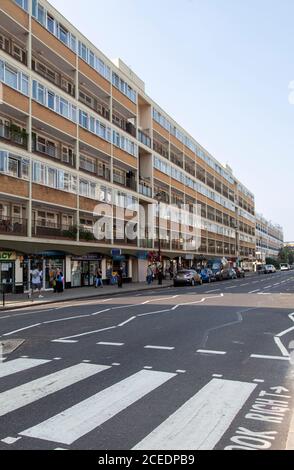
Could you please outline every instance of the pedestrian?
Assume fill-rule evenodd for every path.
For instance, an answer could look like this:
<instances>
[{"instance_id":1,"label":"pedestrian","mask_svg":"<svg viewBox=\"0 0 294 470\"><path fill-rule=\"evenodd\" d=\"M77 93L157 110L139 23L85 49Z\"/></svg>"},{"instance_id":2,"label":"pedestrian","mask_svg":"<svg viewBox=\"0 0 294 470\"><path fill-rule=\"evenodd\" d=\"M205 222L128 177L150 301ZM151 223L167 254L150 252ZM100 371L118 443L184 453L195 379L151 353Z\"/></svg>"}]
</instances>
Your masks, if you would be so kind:
<instances>
[{"instance_id":1,"label":"pedestrian","mask_svg":"<svg viewBox=\"0 0 294 470\"><path fill-rule=\"evenodd\" d=\"M163 271L161 267L160 268L159 266L157 275L158 279L158 284L161 285L162 285L163 275Z\"/></svg>"},{"instance_id":2,"label":"pedestrian","mask_svg":"<svg viewBox=\"0 0 294 470\"><path fill-rule=\"evenodd\" d=\"M147 277L146 277L148 285L150 285L152 282L153 277L153 273L152 266L149 264L147 268Z\"/></svg>"},{"instance_id":3,"label":"pedestrian","mask_svg":"<svg viewBox=\"0 0 294 470\"><path fill-rule=\"evenodd\" d=\"M100 269L101 268L98 268L96 274L96 281L95 288L99 287L99 285L102 289L103 287L102 273Z\"/></svg>"},{"instance_id":4,"label":"pedestrian","mask_svg":"<svg viewBox=\"0 0 294 470\"><path fill-rule=\"evenodd\" d=\"M62 293L64 289L64 279L63 274L59 269L56 274L56 292L58 293Z\"/></svg>"},{"instance_id":5,"label":"pedestrian","mask_svg":"<svg viewBox=\"0 0 294 470\"><path fill-rule=\"evenodd\" d=\"M117 273L117 278L118 288L122 288L123 280L123 273L121 268L120 268Z\"/></svg>"},{"instance_id":6,"label":"pedestrian","mask_svg":"<svg viewBox=\"0 0 294 470\"><path fill-rule=\"evenodd\" d=\"M174 279L173 278L174 273L173 272L173 268L171 265L169 269L170 276L170 280Z\"/></svg>"},{"instance_id":7,"label":"pedestrian","mask_svg":"<svg viewBox=\"0 0 294 470\"><path fill-rule=\"evenodd\" d=\"M43 273L40 266L39 266L32 270L31 273L32 291L32 295L36 289L39 293L39 298L43 298L42 294L41 296L42 281L43 277Z\"/></svg>"}]
</instances>

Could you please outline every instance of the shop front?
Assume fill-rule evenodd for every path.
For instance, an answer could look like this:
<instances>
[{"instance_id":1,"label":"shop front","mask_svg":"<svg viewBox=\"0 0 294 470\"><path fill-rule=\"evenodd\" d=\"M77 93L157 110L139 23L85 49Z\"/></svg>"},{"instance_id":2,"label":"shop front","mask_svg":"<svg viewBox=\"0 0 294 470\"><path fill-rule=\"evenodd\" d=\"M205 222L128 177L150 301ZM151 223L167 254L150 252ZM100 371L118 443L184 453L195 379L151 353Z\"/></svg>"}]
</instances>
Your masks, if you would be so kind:
<instances>
[{"instance_id":1,"label":"shop front","mask_svg":"<svg viewBox=\"0 0 294 470\"><path fill-rule=\"evenodd\" d=\"M16 252L10 251L0 251L0 286L1 290L4 288L7 293L15 292L15 265L17 257Z\"/></svg>"},{"instance_id":2,"label":"shop front","mask_svg":"<svg viewBox=\"0 0 294 470\"><path fill-rule=\"evenodd\" d=\"M76 256L71 256L71 287L90 287L95 285L95 280L96 274L98 270L102 270L102 255L92 254L94 255Z\"/></svg>"},{"instance_id":3,"label":"shop front","mask_svg":"<svg viewBox=\"0 0 294 470\"><path fill-rule=\"evenodd\" d=\"M31 279L31 271L37 268L41 270L43 274L42 283L42 290L48 290L53 289L53 283L57 272L60 271L65 277L65 253L61 252L43 252L38 254L32 255L25 257L23 267L23 282L25 290L29 291L30 287Z\"/></svg>"}]
</instances>

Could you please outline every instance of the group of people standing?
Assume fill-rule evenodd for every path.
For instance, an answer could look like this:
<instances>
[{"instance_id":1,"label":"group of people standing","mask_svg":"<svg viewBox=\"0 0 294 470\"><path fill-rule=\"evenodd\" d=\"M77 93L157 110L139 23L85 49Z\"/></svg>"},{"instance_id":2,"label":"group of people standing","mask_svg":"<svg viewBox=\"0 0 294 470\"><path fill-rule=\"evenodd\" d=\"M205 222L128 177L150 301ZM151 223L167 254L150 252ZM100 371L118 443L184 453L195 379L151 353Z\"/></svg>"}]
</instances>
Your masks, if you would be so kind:
<instances>
[{"instance_id":1,"label":"group of people standing","mask_svg":"<svg viewBox=\"0 0 294 470\"><path fill-rule=\"evenodd\" d=\"M43 271L40 265L31 270L30 274L31 278L31 291L30 296L34 294L34 292L39 292L39 298L44 298L41 294L43 283ZM62 272L60 269L56 269L53 273L51 273L50 277L52 284L53 289L55 293L62 293L64 289L64 277Z\"/></svg>"},{"instance_id":2,"label":"group of people standing","mask_svg":"<svg viewBox=\"0 0 294 470\"><path fill-rule=\"evenodd\" d=\"M110 282L113 284L117 284L119 288L122 288L123 282L123 273L122 269L120 269L115 273L113 273L110 279ZM102 272L100 268L98 268L96 272L95 281L95 288L101 287L102 289L103 287L103 281Z\"/></svg>"},{"instance_id":3,"label":"group of people standing","mask_svg":"<svg viewBox=\"0 0 294 470\"><path fill-rule=\"evenodd\" d=\"M147 268L147 272L146 279L149 286L156 278L158 280L158 284L162 285L162 281L165 277L166 280L168 278L173 279L175 272L173 266L167 267L165 270L165 275L161 265L156 266L156 265L149 264Z\"/></svg>"}]
</instances>

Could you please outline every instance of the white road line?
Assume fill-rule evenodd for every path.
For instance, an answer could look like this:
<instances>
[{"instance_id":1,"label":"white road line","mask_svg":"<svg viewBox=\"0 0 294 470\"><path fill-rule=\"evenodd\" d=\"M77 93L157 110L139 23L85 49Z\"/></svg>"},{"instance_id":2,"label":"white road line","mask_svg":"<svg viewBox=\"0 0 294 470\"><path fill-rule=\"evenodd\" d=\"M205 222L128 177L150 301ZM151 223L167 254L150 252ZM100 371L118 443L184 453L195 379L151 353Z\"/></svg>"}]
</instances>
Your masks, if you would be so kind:
<instances>
[{"instance_id":1,"label":"white road line","mask_svg":"<svg viewBox=\"0 0 294 470\"><path fill-rule=\"evenodd\" d=\"M51 418L20 433L21 435L60 443L70 445L78 439L87 434L125 409L175 376L176 374L154 371L141 370L141 371L121 381L83 401L73 406Z\"/></svg>"},{"instance_id":2,"label":"white road line","mask_svg":"<svg viewBox=\"0 0 294 470\"><path fill-rule=\"evenodd\" d=\"M0 396L0 416L3 416L11 412L56 392L96 374L110 368L109 366L98 365L82 363L59 371L25 384L1 393Z\"/></svg>"},{"instance_id":3,"label":"white road line","mask_svg":"<svg viewBox=\"0 0 294 470\"><path fill-rule=\"evenodd\" d=\"M42 323L38 323L33 325L32 325L16 330L13 331L2 335L5 336L10 336L16 333L29 329L36 327L36 326L40 326L41 324Z\"/></svg>"},{"instance_id":4,"label":"white road line","mask_svg":"<svg viewBox=\"0 0 294 470\"><path fill-rule=\"evenodd\" d=\"M232 289L238 287L236 286L229 286L224 289Z\"/></svg>"},{"instance_id":5,"label":"white road line","mask_svg":"<svg viewBox=\"0 0 294 470\"><path fill-rule=\"evenodd\" d=\"M56 340L51 341L54 342L63 342L61 341L62 339L64 343L65 342L71 342L67 340L69 340L73 338L76 338L86 336L91 334L95 334L96 333L105 331L117 328L117 326L112 326L110 327L101 329L92 331L90 331L83 333L71 336L65 338L61 338Z\"/></svg>"},{"instance_id":6,"label":"white road line","mask_svg":"<svg viewBox=\"0 0 294 470\"><path fill-rule=\"evenodd\" d=\"M89 315L94 316L95 316L101 313L107 312L108 311L112 309L110 308L106 309L93 313Z\"/></svg>"},{"instance_id":7,"label":"white road line","mask_svg":"<svg viewBox=\"0 0 294 470\"><path fill-rule=\"evenodd\" d=\"M281 341L280 338L276 336L275 338L274 336L274 340L280 350L281 351L283 356L288 357L289 357L289 353L287 349L285 347Z\"/></svg>"},{"instance_id":8,"label":"white road line","mask_svg":"<svg viewBox=\"0 0 294 470\"><path fill-rule=\"evenodd\" d=\"M183 373L181 374L186 373L186 370L182 370L178 369L177 371L176 369L176 373Z\"/></svg>"},{"instance_id":9,"label":"white road line","mask_svg":"<svg viewBox=\"0 0 294 470\"><path fill-rule=\"evenodd\" d=\"M272 285L277 286L281 284L279 283L276 283Z\"/></svg>"},{"instance_id":10,"label":"white road line","mask_svg":"<svg viewBox=\"0 0 294 470\"><path fill-rule=\"evenodd\" d=\"M146 313L142 314L138 314L137 316L139 317L146 316L154 314L162 313L166 312L170 312L172 310L170 309L163 309L165 310L160 310Z\"/></svg>"},{"instance_id":11,"label":"white road line","mask_svg":"<svg viewBox=\"0 0 294 470\"><path fill-rule=\"evenodd\" d=\"M257 290L250 291L249 294L255 293L260 291L260 289L255 289Z\"/></svg>"},{"instance_id":12,"label":"white road line","mask_svg":"<svg viewBox=\"0 0 294 470\"><path fill-rule=\"evenodd\" d=\"M53 340L50 342L59 343L76 343L79 341L75 340L70 340L56 339L57 340Z\"/></svg>"},{"instance_id":13,"label":"white road line","mask_svg":"<svg viewBox=\"0 0 294 470\"><path fill-rule=\"evenodd\" d=\"M212 450L229 427L256 387L256 384L218 379L212 379L211 381L159 426L132 449L135 450Z\"/></svg>"},{"instance_id":14,"label":"white road line","mask_svg":"<svg viewBox=\"0 0 294 470\"><path fill-rule=\"evenodd\" d=\"M64 321L74 320L75 319L88 317L92 314L86 314L77 316L74 317L70 317L59 319L47 321L46 321L41 324L48 324Z\"/></svg>"},{"instance_id":15,"label":"white road line","mask_svg":"<svg viewBox=\"0 0 294 470\"><path fill-rule=\"evenodd\" d=\"M281 337L285 335L291 331L292 331L294 330L294 326L276 335L277 337Z\"/></svg>"},{"instance_id":16,"label":"white road line","mask_svg":"<svg viewBox=\"0 0 294 470\"><path fill-rule=\"evenodd\" d=\"M263 383L266 381L262 379L254 379L253 382L259 383Z\"/></svg>"},{"instance_id":17,"label":"white road line","mask_svg":"<svg viewBox=\"0 0 294 470\"><path fill-rule=\"evenodd\" d=\"M267 355L263 355L253 354L249 357L254 358L264 359L277 360L284 360L289 361L290 359L289 357L273 356Z\"/></svg>"},{"instance_id":18,"label":"white road line","mask_svg":"<svg viewBox=\"0 0 294 470\"><path fill-rule=\"evenodd\" d=\"M50 360L34 359L19 358L4 363L0 363L0 378L30 369L40 365L45 364L51 362Z\"/></svg>"},{"instance_id":19,"label":"white road line","mask_svg":"<svg viewBox=\"0 0 294 470\"><path fill-rule=\"evenodd\" d=\"M118 326L121 327L135 319L136 319L136 316L134 316L125 321L119 324Z\"/></svg>"},{"instance_id":20,"label":"white road line","mask_svg":"<svg viewBox=\"0 0 294 470\"><path fill-rule=\"evenodd\" d=\"M16 438L8 437L6 438L1 440L1 442L5 443L6 444L11 445L15 443L16 442L22 438L20 437Z\"/></svg>"},{"instance_id":21,"label":"white road line","mask_svg":"<svg viewBox=\"0 0 294 470\"><path fill-rule=\"evenodd\" d=\"M268 289L274 287L271 285L269 286L264 287L264 289Z\"/></svg>"},{"instance_id":22,"label":"white road line","mask_svg":"<svg viewBox=\"0 0 294 470\"><path fill-rule=\"evenodd\" d=\"M242 287L250 284L248 283L243 284L239 285Z\"/></svg>"},{"instance_id":23,"label":"white road line","mask_svg":"<svg viewBox=\"0 0 294 470\"><path fill-rule=\"evenodd\" d=\"M176 347L171 347L159 346L148 345L144 346L144 349L151 349L166 350L174 350L175 348Z\"/></svg>"},{"instance_id":24,"label":"white road line","mask_svg":"<svg viewBox=\"0 0 294 470\"><path fill-rule=\"evenodd\" d=\"M219 351L209 350L200 349L196 351L198 352L197 353L215 354L218 355L224 355L227 353L223 351Z\"/></svg>"},{"instance_id":25,"label":"white road line","mask_svg":"<svg viewBox=\"0 0 294 470\"><path fill-rule=\"evenodd\" d=\"M221 374L213 374L212 376L215 378L221 378L224 376Z\"/></svg>"},{"instance_id":26,"label":"white road line","mask_svg":"<svg viewBox=\"0 0 294 470\"><path fill-rule=\"evenodd\" d=\"M204 292L204 293L208 293L206 294L211 293L217 292L222 290L220 289L214 289L216 290L212 290Z\"/></svg>"},{"instance_id":27,"label":"white road line","mask_svg":"<svg viewBox=\"0 0 294 470\"><path fill-rule=\"evenodd\" d=\"M141 303L140 305L143 305L148 304L152 302L159 302L159 301L175 299L176 298L180 296L178 295L173 295L175 296L171 296L163 298L156 298L149 300L146 301Z\"/></svg>"},{"instance_id":28,"label":"white road line","mask_svg":"<svg viewBox=\"0 0 294 470\"><path fill-rule=\"evenodd\" d=\"M104 342L99 342L95 344L99 345L112 346L118 346L116 347L124 346L124 343Z\"/></svg>"}]
</instances>

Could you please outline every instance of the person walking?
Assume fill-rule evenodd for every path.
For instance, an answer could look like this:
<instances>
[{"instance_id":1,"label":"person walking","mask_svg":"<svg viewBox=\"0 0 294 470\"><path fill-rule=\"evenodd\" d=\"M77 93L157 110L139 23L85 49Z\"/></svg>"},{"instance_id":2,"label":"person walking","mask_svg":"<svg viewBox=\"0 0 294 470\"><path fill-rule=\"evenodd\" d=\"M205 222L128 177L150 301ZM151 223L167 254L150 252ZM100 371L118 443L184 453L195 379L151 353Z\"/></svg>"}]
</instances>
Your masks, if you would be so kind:
<instances>
[{"instance_id":1,"label":"person walking","mask_svg":"<svg viewBox=\"0 0 294 470\"><path fill-rule=\"evenodd\" d=\"M102 273L100 269L101 268L98 268L96 274L96 281L95 288L99 287L99 285L102 289L103 287Z\"/></svg>"},{"instance_id":2,"label":"person walking","mask_svg":"<svg viewBox=\"0 0 294 470\"><path fill-rule=\"evenodd\" d=\"M122 269L120 268L117 273L117 280L118 288L122 288L123 280L123 276Z\"/></svg>"},{"instance_id":3,"label":"person walking","mask_svg":"<svg viewBox=\"0 0 294 470\"><path fill-rule=\"evenodd\" d=\"M149 286L152 282L153 276L153 271L151 265L148 265L147 270L147 282Z\"/></svg>"},{"instance_id":4,"label":"person walking","mask_svg":"<svg viewBox=\"0 0 294 470\"><path fill-rule=\"evenodd\" d=\"M157 276L158 280L158 284L161 285L162 285L163 276L163 272L162 267L159 267L158 270Z\"/></svg>"},{"instance_id":5,"label":"person walking","mask_svg":"<svg viewBox=\"0 0 294 470\"><path fill-rule=\"evenodd\" d=\"M38 291L39 293L39 298L43 298L42 294L41 296L42 281L43 277L43 273L40 266L38 266L38 267L31 271L32 287L32 297L35 291Z\"/></svg>"}]
</instances>

